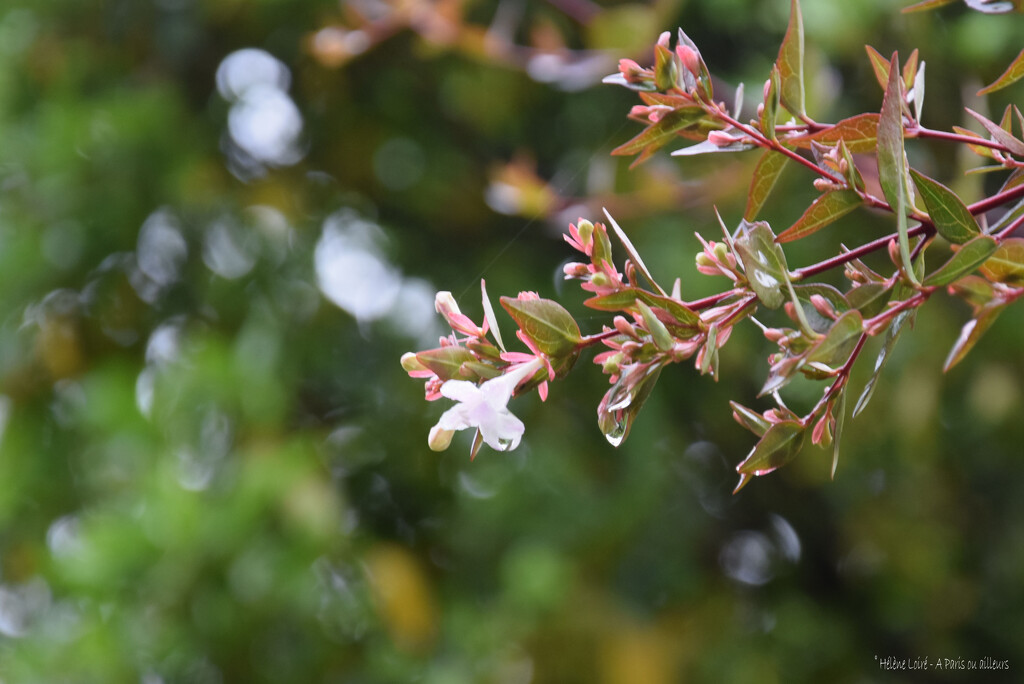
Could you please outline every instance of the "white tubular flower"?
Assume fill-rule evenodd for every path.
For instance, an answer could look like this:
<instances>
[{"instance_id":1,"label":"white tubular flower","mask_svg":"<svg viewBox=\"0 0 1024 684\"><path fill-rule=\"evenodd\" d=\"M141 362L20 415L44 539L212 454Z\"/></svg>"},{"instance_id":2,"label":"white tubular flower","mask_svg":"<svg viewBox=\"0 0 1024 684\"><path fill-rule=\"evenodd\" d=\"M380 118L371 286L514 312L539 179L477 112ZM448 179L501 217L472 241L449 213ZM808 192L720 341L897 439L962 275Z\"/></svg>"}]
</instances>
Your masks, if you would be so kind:
<instances>
[{"instance_id":1,"label":"white tubular flower","mask_svg":"<svg viewBox=\"0 0 1024 684\"><path fill-rule=\"evenodd\" d=\"M523 423L507 409L507 404L519 384L532 376L544 366L540 359L534 359L515 368L478 386L468 381L454 380L446 381L441 387L441 394L460 403L444 412L431 434L478 427L486 444L498 451L512 450L518 446L525 429Z\"/></svg>"}]
</instances>

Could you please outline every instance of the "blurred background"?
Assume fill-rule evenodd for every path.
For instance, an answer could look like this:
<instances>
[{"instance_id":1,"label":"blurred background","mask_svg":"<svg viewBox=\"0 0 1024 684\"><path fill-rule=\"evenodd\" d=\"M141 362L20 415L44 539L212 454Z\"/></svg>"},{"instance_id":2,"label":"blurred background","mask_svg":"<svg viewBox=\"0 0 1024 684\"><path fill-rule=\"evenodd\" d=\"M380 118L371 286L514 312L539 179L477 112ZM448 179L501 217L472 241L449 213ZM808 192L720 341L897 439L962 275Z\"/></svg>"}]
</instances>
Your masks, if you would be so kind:
<instances>
[{"instance_id":1,"label":"blurred background","mask_svg":"<svg viewBox=\"0 0 1024 684\"><path fill-rule=\"evenodd\" d=\"M661 281L681 277L686 299L711 294L723 284L695 271L696 231L717 235L711 205L738 223L755 154L679 160L663 154L633 170L608 152L640 131L626 119L634 94L599 82L625 56L647 64L658 33L681 25L702 49L725 101L745 81L751 113L789 18L785 0L600 0L7 0L0 16L0 682L19 683L423 682L429 684L757 682L1013 681L1024 664L1024 485L1014 475L1024 455L1022 310L1008 310L968 359L945 376L941 364L969 313L961 303L935 298L899 343L869 409L848 424L836 479L830 482L831 454L809 446L796 462L732 495L738 464L755 440L731 420L728 399L756 407L769 349L753 325L738 330L724 350L718 384L684 364L666 373L623 447L611 448L596 428L596 407L607 381L586 357L543 405L532 395L513 404L528 429L520 449L468 459L469 435L461 432L444 454L429 452L425 438L447 402L428 403L397 363L402 352L434 346L442 329L432 303L436 290L451 290L471 317L480 321L479 280L486 278L492 298L532 289L576 311L587 333L606 320L582 309L579 288L561 281L560 265L574 256L559 236L569 222L610 208ZM998 116L1023 93L1020 84L980 102L971 93L998 76L1020 48L1021 17L973 13L960 5L907 16L889 1L805 0L809 112L823 122L878 108L882 98L862 46L868 42L885 55L918 47L928 66L925 125L964 125L963 105ZM975 162L953 146L910 143L911 163L975 200L1003 179L962 175ZM859 211L787 252L794 267L892 230L886 218ZM877 660L883 657L1009 661L1010 673L884 672ZM764 212L778 231L793 221L815 194L806 173L793 169ZM787 394L796 405L815 401L809 383ZM855 392L869 375L876 344L855 376ZM507 340L514 328L499 310Z\"/></svg>"}]
</instances>

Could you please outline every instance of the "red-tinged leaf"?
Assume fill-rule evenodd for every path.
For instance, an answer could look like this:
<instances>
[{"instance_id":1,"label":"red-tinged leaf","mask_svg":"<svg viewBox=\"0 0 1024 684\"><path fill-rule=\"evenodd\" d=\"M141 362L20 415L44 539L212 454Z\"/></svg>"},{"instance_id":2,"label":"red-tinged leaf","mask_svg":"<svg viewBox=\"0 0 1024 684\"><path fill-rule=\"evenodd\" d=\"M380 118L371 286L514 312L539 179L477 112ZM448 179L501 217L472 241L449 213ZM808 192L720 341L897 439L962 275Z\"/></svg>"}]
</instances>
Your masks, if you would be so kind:
<instances>
[{"instance_id":1,"label":"red-tinged leaf","mask_svg":"<svg viewBox=\"0 0 1024 684\"><path fill-rule=\"evenodd\" d=\"M690 106L695 106L695 101L689 95L654 92L642 92L638 94L640 98L646 105L663 105L672 107L675 109L681 109Z\"/></svg>"},{"instance_id":2,"label":"red-tinged leaf","mask_svg":"<svg viewBox=\"0 0 1024 684\"><path fill-rule=\"evenodd\" d=\"M905 63L903 69L902 74L905 88L908 91L913 88L918 66L918 50L915 48Z\"/></svg>"},{"instance_id":3,"label":"red-tinged leaf","mask_svg":"<svg viewBox=\"0 0 1024 684\"><path fill-rule=\"evenodd\" d=\"M1018 139L1006 131L999 125L969 108L965 108L967 112L977 119L990 134L994 140L1013 153L1020 155L1024 155L1024 142Z\"/></svg>"},{"instance_id":4,"label":"red-tinged leaf","mask_svg":"<svg viewBox=\"0 0 1024 684\"><path fill-rule=\"evenodd\" d=\"M663 91L671 89L676 81L678 75L677 71L676 62L671 51L663 45L659 44L655 46L655 64L654 68L655 84L658 89Z\"/></svg>"},{"instance_id":5,"label":"red-tinged leaf","mask_svg":"<svg viewBox=\"0 0 1024 684\"><path fill-rule=\"evenodd\" d=\"M979 235L961 246L948 261L926 277L922 284L926 286L942 286L947 285L972 272L984 263L994 254L999 244L993 237L986 235Z\"/></svg>"},{"instance_id":6,"label":"red-tinged leaf","mask_svg":"<svg viewBox=\"0 0 1024 684\"><path fill-rule=\"evenodd\" d=\"M964 203L952 190L940 183L912 169L910 173L922 198L937 232L948 241L958 244L963 244L981 232L977 222Z\"/></svg>"},{"instance_id":7,"label":"red-tinged leaf","mask_svg":"<svg viewBox=\"0 0 1024 684\"><path fill-rule=\"evenodd\" d=\"M730 401L730 406L733 411L733 417L739 424L752 432L760 438L766 433L772 424L756 412L734 401Z\"/></svg>"},{"instance_id":8,"label":"red-tinged leaf","mask_svg":"<svg viewBox=\"0 0 1024 684\"><path fill-rule=\"evenodd\" d=\"M776 241L781 243L793 241L806 237L844 216L862 204L862 199L854 190L831 190L817 198L797 221L777 237Z\"/></svg>"},{"instance_id":9,"label":"red-tinged leaf","mask_svg":"<svg viewBox=\"0 0 1024 684\"><path fill-rule=\"evenodd\" d=\"M757 145L741 142L738 138L728 145L721 146L707 140L673 151L670 156L696 156L702 154L744 151L752 149Z\"/></svg>"},{"instance_id":10,"label":"red-tinged leaf","mask_svg":"<svg viewBox=\"0 0 1024 684\"><path fill-rule=\"evenodd\" d=\"M463 364L477 361L476 357L467 349L457 346L449 346L418 352L416 356L417 360L438 376L442 380L449 380L453 379L468 380L472 378L472 373L463 370Z\"/></svg>"},{"instance_id":11,"label":"red-tinged leaf","mask_svg":"<svg viewBox=\"0 0 1024 684\"><path fill-rule=\"evenodd\" d=\"M1008 238L1003 241L992 255L980 268L981 273L992 281L1006 283L1017 286L1024 283L1024 238Z\"/></svg>"},{"instance_id":12,"label":"red-tinged leaf","mask_svg":"<svg viewBox=\"0 0 1024 684\"><path fill-rule=\"evenodd\" d=\"M934 9L956 2L958 0L924 0L922 1L902 9L902 13L908 13Z\"/></svg>"},{"instance_id":13,"label":"red-tinged leaf","mask_svg":"<svg viewBox=\"0 0 1024 684\"><path fill-rule=\"evenodd\" d=\"M999 191L1001 193L1012 189L1024 183L1024 167L1017 167L1007 178Z\"/></svg>"},{"instance_id":14,"label":"red-tinged leaf","mask_svg":"<svg viewBox=\"0 0 1024 684\"><path fill-rule=\"evenodd\" d=\"M697 125L705 114L700 107L688 107L675 110L666 114L656 123L650 125L639 134L627 142L614 149L611 154L621 156L639 154L640 156L633 164L637 164L648 158L652 154L678 136L684 129Z\"/></svg>"},{"instance_id":15,"label":"red-tinged leaf","mask_svg":"<svg viewBox=\"0 0 1024 684\"><path fill-rule=\"evenodd\" d=\"M765 137L771 140L776 140L775 126L780 102L781 78L780 71L778 65L773 65L771 69L770 76L768 83L768 91L765 95L763 106L761 109L760 121L761 131Z\"/></svg>"},{"instance_id":16,"label":"red-tinged leaf","mask_svg":"<svg viewBox=\"0 0 1024 684\"><path fill-rule=\"evenodd\" d=\"M761 476L767 474L793 460L799 452L803 443L806 430L798 421L782 421L771 426L743 461L737 467L737 472L743 475Z\"/></svg>"},{"instance_id":17,"label":"red-tinged leaf","mask_svg":"<svg viewBox=\"0 0 1024 684\"><path fill-rule=\"evenodd\" d=\"M982 307L992 301L995 296L995 291L991 282L980 276L970 275L962 278L951 284L949 288L951 293L963 298L966 302L976 308Z\"/></svg>"},{"instance_id":18,"label":"red-tinged leaf","mask_svg":"<svg viewBox=\"0 0 1024 684\"><path fill-rule=\"evenodd\" d=\"M943 371L947 372L962 360L994 322L1007 305L998 304L982 307L976 311L974 317L965 323L957 340L951 349L944 363Z\"/></svg>"},{"instance_id":19,"label":"red-tinged leaf","mask_svg":"<svg viewBox=\"0 0 1024 684\"><path fill-rule=\"evenodd\" d=\"M778 55L777 64L781 79L780 97L782 105L794 116L805 115L804 65L804 32L799 0L791 0L791 11L789 24Z\"/></svg>"},{"instance_id":20,"label":"red-tinged leaf","mask_svg":"<svg viewBox=\"0 0 1024 684\"><path fill-rule=\"evenodd\" d=\"M869 45L864 46L877 80L884 91L886 89L889 79L890 63L879 52Z\"/></svg>"},{"instance_id":21,"label":"red-tinged leaf","mask_svg":"<svg viewBox=\"0 0 1024 684\"><path fill-rule=\"evenodd\" d=\"M896 215L899 247L903 270L912 281L916 280L910 256L908 231L906 215L907 193L907 164L904 146L904 131L902 122L903 94L902 82L898 70L898 54L894 53L890 62L889 77L879 117L877 153L876 153L880 185L886 198Z\"/></svg>"},{"instance_id":22,"label":"red-tinged leaf","mask_svg":"<svg viewBox=\"0 0 1024 684\"><path fill-rule=\"evenodd\" d=\"M576 352L581 341L580 331L574 319L565 309L555 302L547 299L523 300L510 297L501 297L501 304L515 321L524 334L533 342L540 351L554 358L568 357Z\"/></svg>"},{"instance_id":23,"label":"red-tinged leaf","mask_svg":"<svg viewBox=\"0 0 1024 684\"><path fill-rule=\"evenodd\" d=\"M757 217L780 177L788 159L785 155L773 150L766 150L760 158L754 170L750 185L744 219L752 221Z\"/></svg>"},{"instance_id":24,"label":"red-tinged leaf","mask_svg":"<svg viewBox=\"0 0 1024 684\"><path fill-rule=\"evenodd\" d=\"M788 144L794 144L801 147L809 148L812 141L827 145L832 145L843 140L851 153L870 153L875 151L877 141L879 114L867 113L845 119L840 121L833 126L817 132L789 138L784 141Z\"/></svg>"},{"instance_id":25,"label":"red-tinged leaf","mask_svg":"<svg viewBox=\"0 0 1024 684\"><path fill-rule=\"evenodd\" d=\"M986 146L967 143L968 148L977 155L992 159L996 156L992 148ZM981 135L968 129L953 124L952 128L956 133L970 137L977 138L981 140L987 140ZM1005 168L1001 164L996 168Z\"/></svg>"}]
</instances>

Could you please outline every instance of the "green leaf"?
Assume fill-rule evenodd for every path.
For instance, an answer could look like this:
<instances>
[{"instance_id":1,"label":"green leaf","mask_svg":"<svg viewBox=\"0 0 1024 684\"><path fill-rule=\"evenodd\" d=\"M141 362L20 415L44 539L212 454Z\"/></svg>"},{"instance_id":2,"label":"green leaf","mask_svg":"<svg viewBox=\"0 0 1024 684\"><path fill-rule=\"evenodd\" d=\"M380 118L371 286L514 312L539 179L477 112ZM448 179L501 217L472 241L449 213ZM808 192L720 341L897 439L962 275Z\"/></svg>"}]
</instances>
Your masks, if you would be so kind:
<instances>
[{"instance_id":1,"label":"green leaf","mask_svg":"<svg viewBox=\"0 0 1024 684\"><path fill-rule=\"evenodd\" d=\"M668 90L674 86L678 75L676 61L671 51L663 45L659 44L655 46L655 63L654 67L655 83L658 90L664 91Z\"/></svg>"},{"instance_id":2,"label":"green leaf","mask_svg":"<svg viewBox=\"0 0 1024 684\"><path fill-rule=\"evenodd\" d=\"M880 375L906 323L914 321L915 311L904 310L895 316L886 333L886 338L876 360L872 375L867 382L852 412L852 417L858 416L866 407L872 397Z\"/></svg>"},{"instance_id":3,"label":"green leaf","mask_svg":"<svg viewBox=\"0 0 1024 684\"><path fill-rule=\"evenodd\" d=\"M776 238L777 242L782 243L797 240L810 235L847 214L862 204L862 198L852 189L827 191L815 200L800 218L791 226Z\"/></svg>"},{"instance_id":4,"label":"green leaf","mask_svg":"<svg viewBox=\"0 0 1024 684\"><path fill-rule=\"evenodd\" d=\"M702 108L694 106L677 109L664 115L658 122L648 126L639 134L627 142L612 150L611 155L624 156L639 154L638 158L633 162L632 166L642 163L656 151L675 139L680 132L701 122L704 116L704 112Z\"/></svg>"},{"instance_id":5,"label":"green leaf","mask_svg":"<svg viewBox=\"0 0 1024 684\"><path fill-rule=\"evenodd\" d=\"M908 13L934 9L956 2L958 0L924 0L922 1L902 9L902 13Z\"/></svg>"},{"instance_id":6,"label":"green leaf","mask_svg":"<svg viewBox=\"0 0 1024 684\"><path fill-rule=\"evenodd\" d=\"M773 150L766 150L760 158L754 170L748 194L748 199L743 219L753 221L762 209L768 197L775 186L786 166L788 159L785 155Z\"/></svg>"},{"instance_id":7,"label":"green leaf","mask_svg":"<svg viewBox=\"0 0 1024 684\"><path fill-rule=\"evenodd\" d=\"M663 288L656 282L637 251L625 233L610 214L606 208L603 208L604 213L617 237L618 237L629 257L640 272L657 291L662 295L666 294Z\"/></svg>"},{"instance_id":8,"label":"green leaf","mask_svg":"<svg viewBox=\"0 0 1024 684\"><path fill-rule=\"evenodd\" d=\"M762 221L751 223L743 221L740 228L740 237L733 242L739 254L749 283L760 301L768 308L775 309L782 305L785 300L785 295L782 288L788 281L788 274L784 252L775 241L775 237L767 223Z\"/></svg>"},{"instance_id":9,"label":"green leaf","mask_svg":"<svg viewBox=\"0 0 1024 684\"><path fill-rule=\"evenodd\" d=\"M425 366L442 380L449 380L453 379L466 380L472 378L472 372L466 372L470 369L463 370L463 364L476 362L476 357L467 349L457 346L447 346L420 352L416 354L416 358Z\"/></svg>"},{"instance_id":10,"label":"green leaf","mask_svg":"<svg viewBox=\"0 0 1024 684\"><path fill-rule=\"evenodd\" d=\"M584 302L585 306L598 310L612 312L633 310L638 300L651 307L663 309L675 320L675 325L688 328L701 329L702 322L698 314L685 306L682 302L667 296L662 296L636 288L626 288L609 294L592 297ZM672 325L673 321L663 321Z\"/></svg>"},{"instance_id":11,"label":"green leaf","mask_svg":"<svg viewBox=\"0 0 1024 684\"><path fill-rule=\"evenodd\" d=\"M554 358L566 357L574 353L581 341L580 331L574 319L565 309L555 302L547 299L523 300L511 297L501 297L500 302L522 331L536 346L543 353Z\"/></svg>"},{"instance_id":12,"label":"green leaf","mask_svg":"<svg viewBox=\"0 0 1024 684\"><path fill-rule=\"evenodd\" d=\"M843 140L851 153L871 153L875 151L877 140L879 115L874 113L865 113L841 120L832 126L817 132L788 138L784 141L788 144L793 144L808 149L813 141L827 145L833 145Z\"/></svg>"},{"instance_id":13,"label":"green leaf","mask_svg":"<svg viewBox=\"0 0 1024 684\"><path fill-rule=\"evenodd\" d=\"M761 437L766 433L772 424L764 418L758 413L734 401L730 401L730 406L733 411L733 417L739 424L754 433L756 436Z\"/></svg>"},{"instance_id":14,"label":"green leaf","mask_svg":"<svg viewBox=\"0 0 1024 684\"><path fill-rule=\"evenodd\" d=\"M898 55L894 53L890 62L888 82L879 118L878 129L877 159L880 185L887 200L896 214L900 253L904 271L912 283L917 281L910 258L908 230L906 213L907 207L907 165L904 147L904 131L902 123L902 96L903 86L898 67Z\"/></svg>"},{"instance_id":15,"label":"green leaf","mask_svg":"<svg viewBox=\"0 0 1024 684\"><path fill-rule=\"evenodd\" d=\"M1003 304L991 304L979 308L971 319L965 323L957 340L951 349L944 363L943 371L947 372L961 361L991 326L1007 305Z\"/></svg>"},{"instance_id":16,"label":"green leaf","mask_svg":"<svg viewBox=\"0 0 1024 684\"><path fill-rule=\"evenodd\" d=\"M799 0L791 0L791 10L789 23L776 61L781 79L780 96L782 105L792 114L798 116L805 114L804 63L804 32Z\"/></svg>"},{"instance_id":17,"label":"green leaf","mask_svg":"<svg viewBox=\"0 0 1024 684\"><path fill-rule=\"evenodd\" d=\"M910 168L910 173L922 198L937 232L948 241L958 244L962 244L981 233L978 224L963 202L952 190L940 183Z\"/></svg>"},{"instance_id":18,"label":"green leaf","mask_svg":"<svg viewBox=\"0 0 1024 684\"><path fill-rule=\"evenodd\" d=\"M889 289L884 283L868 282L853 288L846 293L846 298L851 306L861 312L863 316L871 317L880 313L885 303Z\"/></svg>"},{"instance_id":19,"label":"green leaf","mask_svg":"<svg viewBox=\"0 0 1024 684\"><path fill-rule=\"evenodd\" d=\"M990 258L981 266L980 271L992 281L1018 285L1024 284L1024 238L1005 238Z\"/></svg>"},{"instance_id":20,"label":"green leaf","mask_svg":"<svg viewBox=\"0 0 1024 684\"><path fill-rule=\"evenodd\" d=\"M793 460L800 450L804 441L805 429L799 422L790 420L773 424L762 437L744 460L737 467L737 472L743 475L761 476L769 473Z\"/></svg>"},{"instance_id":21,"label":"green leaf","mask_svg":"<svg viewBox=\"0 0 1024 684\"><path fill-rule=\"evenodd\" d=\"M948 261L925 278L923 282L924 286L944 286L972 272L984 263L994 254L998 247L998 243L993 237L986 235L979 235L961 246Z\"/></svg>"},{"instance_id":22,"label":"green leaf","mask_svg":"<svg viewBox=\"0 0 1024 684\"><path fill-rule=\"evenodd\" d=\"M1016 138L994 122L969 108L964 109L980 122L990 134L994 140L1015 154L1024 155L1024 142Z\"/></svg>"},{"instance_id":23,"label":"green leaf","mask_svg":"<svg viewBox=\"0 0 1024 684\"><path fill-rule=\"evenodd\" d=\"M816 342L806 355L806 364L822 364L833 369L837 368L847 361L857 341L863 333L863 318L858 310L850 310L839 317L834 323L825 336Z\"/></svg>"}]
</instances>

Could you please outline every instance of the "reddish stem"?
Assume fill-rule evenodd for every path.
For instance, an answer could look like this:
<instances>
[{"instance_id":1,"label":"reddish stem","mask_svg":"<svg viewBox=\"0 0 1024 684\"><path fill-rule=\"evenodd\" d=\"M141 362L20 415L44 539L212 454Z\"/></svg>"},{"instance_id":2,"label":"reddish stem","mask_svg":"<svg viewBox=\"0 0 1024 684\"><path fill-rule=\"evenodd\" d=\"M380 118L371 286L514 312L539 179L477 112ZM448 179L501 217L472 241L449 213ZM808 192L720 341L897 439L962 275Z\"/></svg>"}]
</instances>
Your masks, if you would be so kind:
<instances>
[{"instance_id":1,"label":"reddish stem","mask_svg":"<svg viewBox=\"0 0 1024 684\"><path fill-rule=\"evenodd\" d=\"M919 125L913 128L908 128L906 132L908 136L930 139L936 139L985 147L1000 151L1009 154L1012 152L1000 143L983 138L937 130L929 129Z\"/></svg>"}]
</instances>

